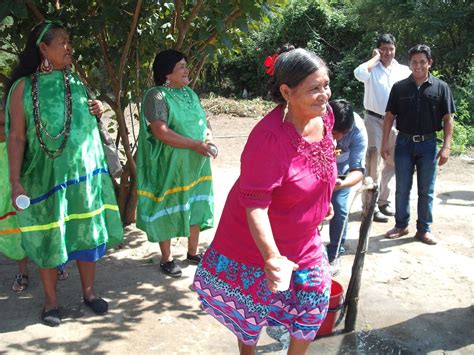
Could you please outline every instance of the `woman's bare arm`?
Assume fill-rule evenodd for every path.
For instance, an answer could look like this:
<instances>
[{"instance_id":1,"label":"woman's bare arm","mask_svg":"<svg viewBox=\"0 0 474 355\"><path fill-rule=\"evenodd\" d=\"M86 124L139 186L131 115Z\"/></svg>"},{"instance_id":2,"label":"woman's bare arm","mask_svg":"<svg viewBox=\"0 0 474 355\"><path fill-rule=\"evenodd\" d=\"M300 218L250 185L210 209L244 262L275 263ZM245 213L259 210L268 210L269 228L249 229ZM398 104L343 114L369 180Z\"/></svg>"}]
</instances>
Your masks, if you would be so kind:
<instances>
[{"instance_id":1,"label":"woman's bare arm","mask_svg":"<svg viewBox=\"0 0 474 355\"><path fill-rule=\"evenodd\" d=\"M12 188L12 202L14 207L17 208L15 201L16 197L21 194L27 194L20 182L20 176L26 142L26 127L22 101L24 88L24 81L21 81L15 88L11 96L9 107L5 108L9 111L10 118L8 136L8 152L10 176L10 181Z\"/></svg>"}]
</instances>

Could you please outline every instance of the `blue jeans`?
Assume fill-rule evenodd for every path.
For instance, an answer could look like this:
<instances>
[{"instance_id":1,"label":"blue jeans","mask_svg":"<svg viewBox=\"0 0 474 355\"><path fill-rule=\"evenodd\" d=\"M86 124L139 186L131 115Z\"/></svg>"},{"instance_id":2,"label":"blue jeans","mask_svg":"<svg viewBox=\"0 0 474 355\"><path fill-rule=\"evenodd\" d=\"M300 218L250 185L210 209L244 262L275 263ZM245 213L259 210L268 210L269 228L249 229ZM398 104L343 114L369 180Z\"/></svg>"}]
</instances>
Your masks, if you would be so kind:
<instances>
[{"instance_id":1,"label":"blue jeans","mask_svg":"<svg viewBox=\"0 0 474 355\"><path fill-rule=\"evenodd\" d=\"M340 253L345 241L347 230L347 223L345 223L348 216L348 199L350 192L350 188L346 188L336 191L334 191L331 202L332 202L334 210L334 217L330 220L329 229L330 242L327 246L327 252L329 260L331 261L336 257L337 246L340 238L341 238L341 242L339 251Z\"/></svg>"},{"instance_id":2,"label":"blue jeans","mask_svg":"<svg viewBox=\"0 0 474 355\"><path fill-rule=\"evenodd\" d=\"M397 228L404 228L408 226L410 218L410 193L413 181L413 176L416 166L418 193L418 203L417 210L418 216L416 228L418 232L429 232L433 219L432 213L434 188L437 172L437 148L436 139L431 139L426 141L415 143L408 137L398 134L395 151L396 193L396 210L395 219Z\"/></svg>"}]
</instances>

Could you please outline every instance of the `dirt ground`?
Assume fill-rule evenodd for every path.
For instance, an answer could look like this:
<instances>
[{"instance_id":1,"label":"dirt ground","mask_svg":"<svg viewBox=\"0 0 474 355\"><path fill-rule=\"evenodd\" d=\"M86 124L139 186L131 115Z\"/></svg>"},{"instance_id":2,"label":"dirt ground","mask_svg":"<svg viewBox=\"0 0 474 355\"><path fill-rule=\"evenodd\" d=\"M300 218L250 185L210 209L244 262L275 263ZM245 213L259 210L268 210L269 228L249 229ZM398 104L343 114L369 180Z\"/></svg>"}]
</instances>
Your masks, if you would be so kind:
<instances>
[{"instance_id":1,"label":"dirt ground","mask_svg":"<svg viewBox=\"0 0 474 355\"><path fill-rule=\"evenodd\" d=\"M185 263L186 239L173 240L172 250L183 269L182 279L172 279L159 272L159 249L157 245L149 243L143 233L132 226L126 227L126 238L123 248L112 250L99 262L96 285L98 292L110 302L110 312L104 316L95 316L82 304L79 278L75 264L68 265L69 279L59 283L58 292L64 321L59 328L50 328L41 324L39 319L42 302L42 289L35 266L30 263L30 287L25 291L17 295L9 290L16 270L15 263L0 256L0 353L101 353L213 354L236 353L236 341L231 333L212 318L199 309L195 293L189 289L196 266ZM474 353L474 317L473 298L474 264L472 242L474 222L474 154L469 156L453 158L440 170L436 187L433 232L439 241L437 246L428 246L418 242L413 237L415 232L414 221L410 222L410 234L398 240L387 240L382 236L394 223L393 219L388 223L374 223L371 230L368 253L365 260L358 309L356 332L343 333L343 321L334 335L317 339L310 347L310 353L392 354L407 353L442 353L465 354ZM221 115L212 117L215 141L219 148L219 156L213 163L217 222L228 191L238 175L240 154L249 132L259 118L253 117L233 117ZM360 226L360 201L356 200L351 211L346 253L341 259L341 272L335 279L347 289ZM275 341L263 332L257 353L285 353L282 343ZM200 248L205 249L212 240L214 229L202 233ZM416 193L411 198L412 216L416 216ZM323 228L323 237L327 241L327 224Z\"/></svg>"}]
</instances>

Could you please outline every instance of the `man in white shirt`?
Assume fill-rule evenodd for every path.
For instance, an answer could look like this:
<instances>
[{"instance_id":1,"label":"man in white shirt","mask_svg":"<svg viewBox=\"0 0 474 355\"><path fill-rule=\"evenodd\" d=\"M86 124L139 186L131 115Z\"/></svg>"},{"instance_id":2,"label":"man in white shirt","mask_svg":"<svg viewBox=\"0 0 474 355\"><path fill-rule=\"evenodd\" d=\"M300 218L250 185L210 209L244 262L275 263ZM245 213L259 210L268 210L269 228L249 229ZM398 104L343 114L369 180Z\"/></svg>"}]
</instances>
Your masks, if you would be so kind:
<instances>
[{"instance_id":1,"label":"man in white shirt","mask_svg":"<svg viewBox=\"0 0 474 355\"><path fill-rule=\"evenodd\" d=\"M368 147L366 161L366 167L367 175L372 177L375 182L379 182L379 175L381 175L380 179L380 192L374 216L374 222L388 222L388 216L394 216L394 212L390 207L390 189L389 185L390 181L395 174L395 170L393 158L393 154L386 160L380 159L383 125L383 121L389 94L394 83L408 77L412 73L407 66L399 64L395 59L395 39L393 35L387 33L380 36L377 41L377 46L372 53L372 58L358 66L354 71L355 78L364 83L364 103L365 113L364 118L368 136ZM397 133L396 129L393 126L389 138L389 146L393 153ZM381 174L379 172L379 163L382 160L382 165Z\"/></svg>"}]
</instances>

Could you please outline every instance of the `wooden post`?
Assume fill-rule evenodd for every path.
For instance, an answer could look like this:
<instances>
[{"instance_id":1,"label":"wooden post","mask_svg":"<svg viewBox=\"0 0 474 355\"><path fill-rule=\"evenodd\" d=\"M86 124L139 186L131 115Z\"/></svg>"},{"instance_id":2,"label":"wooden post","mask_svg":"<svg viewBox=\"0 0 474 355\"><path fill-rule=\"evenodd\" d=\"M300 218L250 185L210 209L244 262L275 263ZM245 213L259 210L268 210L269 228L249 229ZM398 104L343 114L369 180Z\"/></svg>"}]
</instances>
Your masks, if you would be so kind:
<instances>
[{"instance_id":1,"label":"wooden post","mask_svg":"<svg viewBox=\"0 0 474 355\"><path fill-rule=\"evenodd\" d=\"M362 215L362 220L359 232L359 241L353 264L351 276L346 294L346 301L345 299L346 309L345 326L344 331L349 332L354 330L357 316L357 309L361 279L365 256L367 251L370 231L376 202L378 195L378 187L369 176L364 179L363 189L365 190L366 198L363 208Z\"/></svg>"}]
</instances>

